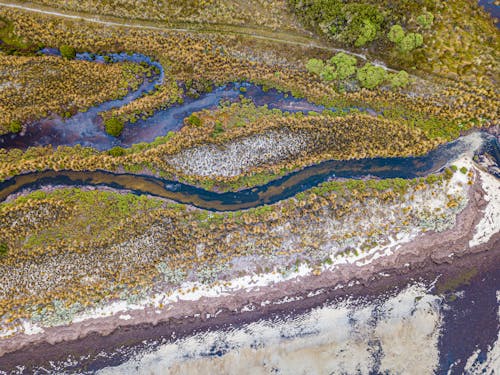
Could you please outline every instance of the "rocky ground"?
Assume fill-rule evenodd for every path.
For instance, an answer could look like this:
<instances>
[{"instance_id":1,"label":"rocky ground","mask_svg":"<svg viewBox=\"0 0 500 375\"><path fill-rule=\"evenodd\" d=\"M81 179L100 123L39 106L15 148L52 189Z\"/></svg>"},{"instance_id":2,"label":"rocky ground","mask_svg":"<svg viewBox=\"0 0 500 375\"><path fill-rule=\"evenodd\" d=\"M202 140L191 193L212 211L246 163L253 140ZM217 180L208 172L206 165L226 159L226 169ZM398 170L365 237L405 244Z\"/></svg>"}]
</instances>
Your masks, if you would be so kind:
<instances>
[{"instance_id":1,"label":"rocky ground","mask_svg":"<svg viewBox=\"0 0 500 375\"><path fill-rule=\"evenodd\" d=\"M235 140L219 147L215 145L204 145L184 150L166 160L178 170L190 175L217 177L217 176L228 177L238 176L253 167L257 167L263 164L273 164L281 162L290 158L297 159L307 151L307 135L281 131L269 132Z\"/></svg>"}]
</instances>

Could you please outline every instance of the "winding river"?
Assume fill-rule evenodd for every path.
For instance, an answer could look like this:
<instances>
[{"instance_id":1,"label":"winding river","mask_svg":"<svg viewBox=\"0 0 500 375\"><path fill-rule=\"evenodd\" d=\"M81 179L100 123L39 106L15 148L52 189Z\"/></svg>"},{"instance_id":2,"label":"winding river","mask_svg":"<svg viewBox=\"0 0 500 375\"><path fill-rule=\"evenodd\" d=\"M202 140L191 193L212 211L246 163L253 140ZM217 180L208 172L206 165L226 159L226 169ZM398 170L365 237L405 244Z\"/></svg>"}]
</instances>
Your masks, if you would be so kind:
<instances>
[{"instance_id":1,"label":"winding river","mask_svg":"<svg viewBox=\"0 0 500 375\"><path fill-rule=\"evenodd\" d=\"M266 105L271 109L277 109L290 112L320 112L324 110L324 106L313 104L304 99L299 99L273 89L266 90L262 87L248 82L237 82L215 87L211 92L204 93L195 99L184 95L182 104L175 104L166 109L157 111L151 117L139 120L134 124L128 124L118 138L112 137L105 132L99 113L123 106L145 95L151 94L156 90L156 86L162 84L164 80L164 70L160 64L141 54L131 54L122 53L105 55L114 62L121 62L126 61L138 63L146 63L157 68L161 72L151 80L146 80L137 90L129 93L122 98L97 105L84 112L80 112L68 119L55 116L34 122L29 125L24 133L14 134L7 134L0 137L0 147L8 149L15 148L25 149L35 146L44 146L50 144L55 147L80 145L94 148L101 151L110 149L116 146L127 147L143 142L150 143L160 136L164 136L170 131L177 131L182 127L184 118L188 117L191 113L207 109L215 109L223 101L236 101L243 97L251 100L258 106ZM104 63L104 56L85 53L78 53L75 59ZM46 48L40 51L47 55L58 55L58 50Z\"/></svg>"},{"instance_id":2,"label":"winding river","mask_svg":"<svg viewBox=\"0 0 500 375\"><path fill-rule=\"evenodd\" d=\"M236 192L219 193L177 182L151 176L132 174L121 174L102 171L44 171L19 175L0 183L0 201L4 200L10 195L28 189L37 189L47 186L103 186L126 191L139 195L148 195L170 199L182 203L213 211L232 211L251 208L274 203L293 196L332 178L362 178L366 177L389 178L410 178L421 177L441 170L452 160L471 148L471 139L474 135L463 137L456 141L439 147L424 156L401 158L379 158L352 160L331 160L299 170L261 186ZM482 151L494 155L498 164L499 147L496 138L482 135L483 142Z\"/></svg>"},{"instance_id":3,"label":"winding river","mask_svg":"<svg viewBox=\"0 0 500 375\"><path fill-rule=\"evenodd\" d=\"M331 160L296 171L262 186L236 192L217 193L181 183L151 176L101 171L43 171L19 175L0 183L0 202L15 193L47 186L103 186L126 191L140 195L145 194L169 199L208 210L221 211L231 211L251 208L280 201L333 178L415 178L438 172L452 160L471 148L471 141L465 136L456 141L441 146L424 156L400 158L378 158L355 160ZM261 87L248 83L233 83L216 88L212 92L203 94L198 99L186 98L182 104L177 104L165 110L158 111L151 117L128 126L118 139L106 134L102 126L99 113L125 104L155 90L155 85L163 83L164 73L161 65L142 55L121 53L108 55L114 61L146 62L157 67L160 73L153 79L145 81L138 90L130 93L123 98L101 104L65 120L58 117L38 121L30 125L24 134L10 134L0 138L2 148L23 148L46 144L72 146L78 144L104 150L116 146L128 147L137 142L150 142L170 131L180 129L184 118L194 111L215 107L223 100L237 100L241 95L252 100L257 106L266 105L272 108L293 112L321 111L325 108L274 90L265 90ZM484 147L499 161L498 143L495 138L482 135ZM85 53L76 55L78 59L104 62L104 57ZM55 54L56 50L46 49L42 53Z\"/></svg>"}]
</instances>

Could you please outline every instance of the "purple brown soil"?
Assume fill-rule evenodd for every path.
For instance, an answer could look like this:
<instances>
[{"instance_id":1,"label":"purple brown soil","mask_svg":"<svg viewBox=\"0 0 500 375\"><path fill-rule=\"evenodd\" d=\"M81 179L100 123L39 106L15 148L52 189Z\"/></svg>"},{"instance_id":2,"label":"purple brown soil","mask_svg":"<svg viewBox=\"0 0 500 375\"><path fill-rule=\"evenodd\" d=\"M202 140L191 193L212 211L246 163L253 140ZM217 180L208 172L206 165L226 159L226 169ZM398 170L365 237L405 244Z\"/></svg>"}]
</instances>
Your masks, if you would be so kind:
<instances>
[{"instance_id":1,"label":"purple brown soil","mask_svg":"<svg viewBox=\"0 0 500 375\"><path fill-rule=\"evenodd\" d=\"M473 267L480 273L496 269L500 261L500 233L495 234L489 241L471 249L468 244L482 216L482 210L486 204L480 184L476 182L469 191L469 204L459 215L453 228L441 233L428 232L402 247L392 255L381 257L364 266L348 264L339 266L333 270L324 272L319 276L309 276L247 291L238 291L227 297L208 298L204 297L196 301L183 301L173 304L170 310L163 309L159 314L152 308L126 312L131 318L127 320L120 319L118 314L107 318L91 319L68 326L48 328L42 333L34 335L19 335L2 340L0 344L0 368L10 370L21 364L29 368L39 366L50 361L64 361L70 354L75 358L88 355L86 361L78 363L78 368L92 371L107 366L116 365L127 360L124 355L112 354L117 348L121 348L123 353L138 347L145 341L168 339L175 333L175 339L200 331L222 329L276 316L303 314L314 307L349 297L375 298L384 292L400 290L415 280L433 280L438 274L443 279L452 278ZM104 359L95 355L102 351L111 354ZM251 305L256 308L252 311L241 311L242 307ZM292 301L278 304L272 303L286 298ZM261 303L265 301L272 301L262 308ZM206 319L208 313L212 318Z\"/></svg>"}]
</instances>

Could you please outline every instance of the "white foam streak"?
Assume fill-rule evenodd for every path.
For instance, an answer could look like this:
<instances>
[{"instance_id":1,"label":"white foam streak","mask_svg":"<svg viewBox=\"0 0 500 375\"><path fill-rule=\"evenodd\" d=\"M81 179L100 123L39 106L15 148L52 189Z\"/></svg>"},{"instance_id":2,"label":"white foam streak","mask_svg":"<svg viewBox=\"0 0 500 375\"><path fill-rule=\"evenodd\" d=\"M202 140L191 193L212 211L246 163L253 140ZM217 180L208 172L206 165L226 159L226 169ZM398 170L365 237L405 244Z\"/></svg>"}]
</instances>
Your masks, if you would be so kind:
<instances>
[{"instance_id":1,"label":"white foam streak","mask_svg":"<svg viewBox=\"0 0 500 375\"><path fill-rule=\"evenodd\" d=\"M269 374L276 369L281 374L367 373L380 361L381 371L392 373L428 373L434 371L438 363L438 352L437 345L441 322L440 309L440 299L427 293L424 285L415 285L385 301L380 308L374 303L357 306L348 301L334 306L318 308L303 316L285 321L273 322L264 321L247 325L233 330L200 334L164 345L152 352L140 354L132 360L120 366L107 368L100 371L100 375L125 374L216 374ZM412 360L406 355L398 355L401 351L412 354ZM219 350L223 352L221 356L213 355ZM377 347L381 351L378 356Z\"/></svg>"}]
</instances>

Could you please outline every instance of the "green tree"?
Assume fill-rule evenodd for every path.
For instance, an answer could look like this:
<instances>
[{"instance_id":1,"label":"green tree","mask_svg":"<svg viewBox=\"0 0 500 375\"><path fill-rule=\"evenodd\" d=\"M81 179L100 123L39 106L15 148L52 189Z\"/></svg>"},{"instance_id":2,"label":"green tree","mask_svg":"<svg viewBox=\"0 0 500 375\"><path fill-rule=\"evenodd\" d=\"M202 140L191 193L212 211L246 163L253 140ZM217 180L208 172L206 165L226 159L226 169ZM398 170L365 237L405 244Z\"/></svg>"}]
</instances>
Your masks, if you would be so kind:
<instances>
[{"instance_id":1,"label":"green tree","mask_svg":"<svg viewBox=\"0 0 500 375\"><path fill-rule=\"evenodd\" d=\"M114 117L112 117L106 120L105 121L105 129L107 133L115 137L118 137L122 132L124 127L124 123L121 119Z\"/></svg>"},{"instance_id":2,"label":"green tree","mask_svg":"<svg viewBox=\"0 0 500 375\"><path fill-rule=\"evenodd\" d=\"M417 23L425 29L430 29L432 25L434 20L434 16L433 14L429 12L425 12L417 17Z\"/></svg>"},{"instance_id":3,"label":"green tree","mask_svg":"<svg viewBox=\"0 0 500 375\"><path fill-rule=\"evenodd\" d=\"M347 54L343 52L338 53L329 60L329 63L335 66L337 74L338 79L342 80L346 79L355 74L356 70L357 59L353 56Z\"/></svg>"},{"instance_id":4,"label":"green tree","mask_svg":"<svg viewBox=\"0 0 500 375\"><path fill-rule=\"evenodd\" d=\"M423 45L423 37L421 34L417 33L408 33L401 41L398 45L401 51L406 53L410 52L419 47Z\"/></svg>"},{"instance_id":5,"label":"green tree","mask_svg":"<svg viewBox=\"0 0 500 375\"><path fill-rule=\"evenodd\" d=\"M405 71L403 70L395 74L391 75L390 81L391 85L393 88L397 88L404 87L408 85L410 81L409 74Z\"/></svg>"},{"instance_id":6,"label":"green tree","mask_svg":"<svg viewBox=\"0 0 500 375\"><path fill-rule=\"evenodd\" d=\"M76 56L76 50L72 47L67 45L63 45L60 47L60 51L62 56L63 57L70 60L75 58Z\"/></svg>"},{"instance_id":7,"label":"green tree","mask_svg":"<svg viewBox=\"0 0 500 375\"><path fill-rule=\"evenodd\" d=\"M322 71L320 75L323 80L328 81L333 81L333 80L337 79L338 75L337 72L334 67L330 65L326 65Z\"/></svg>"},{"instance_id":8,"label":"green tree","mask_svg":"<svg viewBox=\"0 0 500 375\"><path fill-rule=\"evenodd\" d=\"M363 20L363 25L360 29L360 34L358 38L356 40L354 44L357 47L361 47L368 43L369 42L373 41L376 37L377 31L377 27L369 20Z\"/></svg>"},{"instance_id":9,"label":"green tree","mask_svg":"<svg viewBox=\"0 0 500 375\"><path fill-rule=\"evenodd\" d=\"M319 59L313 59L315 58L311 59L306 63L306 69L311 73L318 75L320 75L323 70L325 65L323 61Z\"/></svg>"},{"instance_id":10,"label":"green tree","mask_svg":"<svg viewBox=\"0 0 500 375\"><path fill-rule=\"evenodd\" d=\"M398 44L402 41L405 36L405 33L403 29L400 25L396 25L392 26L388 34L388 39L393 42L397 44Z\"/></svg>"},{"instance_id":11,"label":"green tree","mask_svg":"<svg viewBox=\"0 0 500 375\"><path fill-rule=\"evenodd\" d=\"M12 120L9 126L9 128L10 132L14 133L18 133L22 130L22 126L21 122L17 120Z\"/></svg>"},{"instance_id":12,"label":"green tree","mask_svg":"<svg viewBox=\"0 0 500 375\"><path fill-rule=\"evenodd\" d=\"M357 73L357 77L362 87L370 89L374 89L385 81L387 74L384 68L370 64L371 63L366 63L362 68L358 69Z\"/></svg>"},{"instance_id":13,"label":"green tree","mask_svg":"<svg viewBox=\"0 0 500 375\"><path fill-rule=\"evenodd\" d=\"M377 33L381 28L381 26L384 21L384 16L377 6L366 4L355 3L349 2L343 6L342 10L345 21L339 20L346 25L342 31L341 40L358 46L362 46L376 38Z\"/></svg>"}]
</instances>

